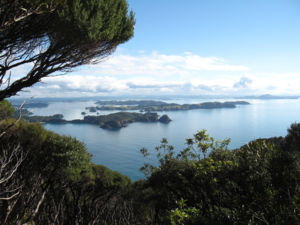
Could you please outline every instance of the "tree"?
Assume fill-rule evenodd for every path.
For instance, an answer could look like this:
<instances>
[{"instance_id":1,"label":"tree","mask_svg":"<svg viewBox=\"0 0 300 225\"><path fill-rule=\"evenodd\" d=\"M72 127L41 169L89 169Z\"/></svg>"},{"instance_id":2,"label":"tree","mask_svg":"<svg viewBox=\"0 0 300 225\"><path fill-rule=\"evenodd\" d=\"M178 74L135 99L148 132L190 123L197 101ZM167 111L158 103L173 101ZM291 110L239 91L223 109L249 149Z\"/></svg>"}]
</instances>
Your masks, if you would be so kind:
<instances>
[{"instance_id":1,"label":"tree","mask_svg":"<svg viewBox=\"0 0 300 225\"><path fill-rule=\"evenodd\" d=\"M0 4L0 101L15 94L24 88L31 86L45 77L56 72L67 72L78 66L90 63L95 63L111 54L116 48L120 44L130 39L133 35L135 21L133 12L128 13L128 6L126 0L87 0L83 1L79 0L3 0ZM23 77L19 78L15 76L14 69L23 66L29 68L27 72Z\"/></svg>"}]
</instances>

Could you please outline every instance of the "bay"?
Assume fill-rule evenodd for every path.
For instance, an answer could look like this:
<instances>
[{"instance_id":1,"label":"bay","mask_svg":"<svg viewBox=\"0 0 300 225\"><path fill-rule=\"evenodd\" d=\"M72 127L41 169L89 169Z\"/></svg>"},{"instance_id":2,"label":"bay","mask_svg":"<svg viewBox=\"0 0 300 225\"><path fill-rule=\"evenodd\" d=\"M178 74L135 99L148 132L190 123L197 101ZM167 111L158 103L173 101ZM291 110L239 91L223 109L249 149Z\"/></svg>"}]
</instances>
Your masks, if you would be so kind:
<instances>
[{"instance_id":1,"label":"bay","mask_svg":"<svg viewBox=\"0 0 300 225\"><path fill-rule=\"evenodd\" d=\"M162 138L167 138L170 144L174 146L177 152L181 150L185 147L185 139L191 137L198 131L206 129L208 134L218 140L231 138L230 149L237 148L257 138L266 138L276 136L285 136L290 125L295 122L300 122L300 99L283 99L279 100L247 100L252 104L248 105L241 105L233 109L204 109L184 111L159 112L160 115L167 113L172 120L170 124L154 123L134 123L125 128L118 130L105 130L95 125L81 124L44 124L45 128L60 134L69 135L75 137L81 141L86 145L88 151L93 155L92 161L97 164L101 164L128 176L134 180L142 179L145 176L138 170L145 162L156 163L153 153L149 161L144 159L139 150L144 147L153 152L156 145L158 146ZM51 102L48 107L31 109L35 115L51 115L59 113L64 115L64 118L68 120L82 118L81 112L86 111L84 107L95 106L95 101L86 101L84 102ZM186 103L198 103L208 100L198 99L174 99L167 102ZM112 113L112 111L100 112L104 114ZM216 101L225 101L219 99Z\"/></svg>"}]
</instances>

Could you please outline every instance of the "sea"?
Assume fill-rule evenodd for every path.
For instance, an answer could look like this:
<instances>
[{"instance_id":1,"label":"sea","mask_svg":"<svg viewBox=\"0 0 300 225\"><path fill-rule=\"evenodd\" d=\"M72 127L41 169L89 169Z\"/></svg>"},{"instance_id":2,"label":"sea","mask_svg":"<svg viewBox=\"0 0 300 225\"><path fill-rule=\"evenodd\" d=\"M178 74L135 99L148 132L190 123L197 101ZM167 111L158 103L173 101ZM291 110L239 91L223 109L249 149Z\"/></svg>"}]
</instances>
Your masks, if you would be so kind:
<instances>
[{"instance_id":1,"label":"sea","mask_svg":"<svg viewBox=\"0 0 300 225\"><path fill-rule=\"evenodd\" d=\"M96 125L82 124L44 124L45 128L60 134L72 136L83 142L86 147L88 152L92 154L92 161L96 164L102 164L113 170L128 176L134 181L146 178L140 169L146 162L157 166L158 161L155 156L155 147L160 145L161 138L167 138L169 144L178 152L186 147L185 143L187 138L191 138L198 131L205 129L209 135L213 137L217 140L222 140L228 138L232 139L228 149L234 149L246 144L250 141L259 138L267 138L277 136L285 136L289 127L293 123L300 122L300 99L248 100L249 105L240 105L235 108L209 109L200 109L184 111L178 111L158 112L159 115L167 114L172 120L169 124L163 124L158 122L148 123L136 122L118 130L105 130ZM44 115L63 114L65 119L69 120L83 118L82 112L86 112L89 115L97 115L85 109L87 107L96 106L95 101L54 101L49 103L48 107L28 109L36 115ZM162 101L183 104L199 103L215 100L211 99L188 99L157 99ZM148 159L144 158L140 152L141 148L146 148L151 153ZM214 101L224 102L238 99L218 99ZM109 114L117 111L100 111L100 114Z\"/></svg>"}]
</instances>

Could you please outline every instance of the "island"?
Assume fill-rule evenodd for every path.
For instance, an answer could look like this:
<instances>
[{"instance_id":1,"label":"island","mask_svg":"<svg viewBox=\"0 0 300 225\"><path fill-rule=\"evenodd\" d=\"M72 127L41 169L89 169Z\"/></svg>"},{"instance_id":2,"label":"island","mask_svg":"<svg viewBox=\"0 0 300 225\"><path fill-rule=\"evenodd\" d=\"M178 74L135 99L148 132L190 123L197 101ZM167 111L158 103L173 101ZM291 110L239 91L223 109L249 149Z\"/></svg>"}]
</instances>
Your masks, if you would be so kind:
<instances>
[{"instance_id":1,"label":"island","mask_svg":"<svg viewBox=\"0 0 300 225\"><path fill-rule=\"evenodd\" d=\"M23 119L28 121L31 122L35 122L52 123L56 123L58 124L63 123L67 123L68 121L63 119L63 115L61 114L54 114L56 115L46 116L28 116L26 115L22 116Z\"/></svg>"},{"instance_id":2,"label":"island","mask_svg":"<svg viewBox=\"0 0 300 225\"><path fill-rule=\"evenodd\" d=\"M27 108L25 109L32 108L43 108L48 107L48 103L42 102L25 102L25 104L21 107L23 108ZM18 108L23 104L15 104L14 102L13 107Z\"/></svg>"},{"instance_id":3,"label":"island","mask_svg":"<svg viewBox=\"0 0 300 225\"><path fill-rule=\"evenodd\" d=\"M117 112L119 113L114 113L106 115L94 116L86 116L82 119L70 120L64 120L63 115L59 114L54 115L50 116L25 116L24 119L33 122L53 123L58 124L72 123L79 124L91 124L98 125L104 129L119 129L126 126L131 123L136 122L155 122L168 123L172 120L166 115L162 115L161 117L156 113L145 113L123 112Z\"/></svg>"},{"instance_id":4,"label":"island","mask_svg":"<svg viewBox=\"0 0 300 225\"><path fill-rule=\"evenodd\" d=\"M139 110L140 112L165 111L191 110L196 109L208 109L231 108L235 108L239 105L247 105L251 103L244 101L237 101L215 102L206 102L195 104L184 104L168 103L160 101L145 100L139 101L131 100L126 101L99 101L95 102L100 106L87 107L85 108L91 112L94 112L98 110L115 110L122 111L135 110Z\"/></svg>"}]
</instances>

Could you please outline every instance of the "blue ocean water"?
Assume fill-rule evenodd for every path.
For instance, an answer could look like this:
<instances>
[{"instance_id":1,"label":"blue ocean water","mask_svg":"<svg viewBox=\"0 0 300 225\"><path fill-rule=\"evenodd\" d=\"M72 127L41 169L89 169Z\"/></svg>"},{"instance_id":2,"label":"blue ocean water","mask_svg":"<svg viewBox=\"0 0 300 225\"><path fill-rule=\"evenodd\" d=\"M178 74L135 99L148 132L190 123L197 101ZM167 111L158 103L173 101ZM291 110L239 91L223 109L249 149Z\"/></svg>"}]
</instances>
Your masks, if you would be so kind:
<instances>
[{"instance_id":1,"label":"blue ocean water","mask_svg":"<svg viewBox=\"0 0 300 225\"><path fill-rule=\"evenodd\" d=\"M140 179L145 176L138 170L146 161L138 150L144 147L150 151L154 151L155 146L158 146L162 138L167 138L170 144L174 146L178 151L184 148L185 139L190 137L199 130L206 129L208 133L216 139L221 140L227 138L231 139L230 149L236 148L256 138L264 138L276 136L285 136L291 123L300 122L300 99L292 99L290 100L247 100L252 104L248 105L241 105L234 109L204 109L184 111L164 112L159 112L160 115L167 113L172 120L170 124L152 123L134 123L125 128L113 131L101 129L100 127L94 125L80 124L44 124L45 128L61 134L69 135L75 137L85 143L88 151L93 155L92 161L97 164L102 164L112 169L120 172L130 177L134 180ZM86 106L94 106L94 101L88 102L51 102L47 108L31 109L37 115L50 115L58 113L63 113L66 119L82 118L81 112L84 111ZM208 101L199 99L192 99L188 101L184 100L170 101L172 102L187 103ZM155 164L155 160L153 157L153 163ZM105 114L110 113L106 111Z\"/></svg>"}]
</instances>

